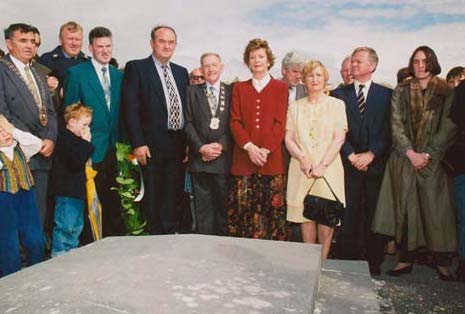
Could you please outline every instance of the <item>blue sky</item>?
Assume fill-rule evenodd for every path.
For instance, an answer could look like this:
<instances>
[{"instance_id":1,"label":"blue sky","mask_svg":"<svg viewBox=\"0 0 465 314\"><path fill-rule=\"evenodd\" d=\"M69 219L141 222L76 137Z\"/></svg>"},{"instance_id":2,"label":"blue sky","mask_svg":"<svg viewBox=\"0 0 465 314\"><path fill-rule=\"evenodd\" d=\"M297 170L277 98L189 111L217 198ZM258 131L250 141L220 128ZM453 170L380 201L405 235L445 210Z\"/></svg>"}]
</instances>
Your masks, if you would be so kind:
<instances>
[{"instance_id":1,"label":"blue sky","mask_svg":"<svg viewBox=\"0 0 465 314\"><path fill-rule=\"evenodd\" d=\"M378 82L394 83L397 70L407 64L410 54L417 46L428 45L436 51L445 75L450 68L457 65L465 65L465 0L389 0L364 0L352 1L330 0L325 1L303 0L222 0L172 1L132 0L129 5L109 0L52 1L46 0L2 0L0 5L2 28L13 22L21 21L35 25L42 31L43 43L41 53L53 49L58 43L58 30L60 25L69 20L75 20L83 25L86 37L91 28L102 25L110 28L114 35L114 55L123 64L129 60L150 55L149 37L150 29L157 24L169 24L176 28L178 35L178 44L173 61L190 69L198 65L200 55L207 51L215 51L222 55L225 65L224 78L228 80L238 76L242 79L250 78L250 73L242 62L242 54L245 46L250 39L258 37L267 39L278 61L271 71L275 77L280 77L280 61L288 50L298 50L311 59L320 59L330 71L330 81L334 86L340 82L339 71L340 61L357 46L370 46L378 51L380 62L374 77ZM4 42L0 41L0 47L5 48ZM83 51L88 51L86 42Z\"/></svg>"},{"instance_id":2,"label":"blue sky","mask_svg":"<svg viewBox=\"0 0 465 314\"><path fill-rule=\"evenodd\" d=\"M464 22L465 18L463 12L437 12L424 7L420 1L414 2L410 2L406 1L397 3L393 2L374 1L369 3L362 3L358 1L291 1L285 0L273 4L263 9L259 8L249 14L249 18L252 23L259 23L265 21L266 24L270 26L284 23L292 25L297 28L322 29L332 20L336 19L361 26L369 25L376 29L387 29L401 31L407 31L413 28L420 30L420 29L438 24L450 24ZM306 13L302 15L295 15L296 9Z\"/></svg>"}]
</instances>

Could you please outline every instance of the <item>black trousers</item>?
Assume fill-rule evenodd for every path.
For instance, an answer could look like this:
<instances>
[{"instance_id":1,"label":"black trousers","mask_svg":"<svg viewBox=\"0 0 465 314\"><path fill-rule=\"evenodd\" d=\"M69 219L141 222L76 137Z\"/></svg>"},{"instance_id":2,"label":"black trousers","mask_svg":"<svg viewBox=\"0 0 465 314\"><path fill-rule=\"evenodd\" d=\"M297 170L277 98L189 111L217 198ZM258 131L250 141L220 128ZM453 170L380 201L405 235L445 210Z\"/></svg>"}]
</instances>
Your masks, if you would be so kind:
<instances>
[{"instance_id":1,"label":"black trousers","mask_svg":"<svg viewBox=\"0 0 465 314\"><path fill-rule=\"evenodd\" d=\"M372 232L371 227L374 214L382 181L382 175L374 175L364 172L358 171L350 165L344 164L345 180L346 207L342 223L340 236L337 241L338 245L338 251L341 259L353 259L351 260L366 259L371 264L379 266L383 260L384 252L384 245L387 241L387 237Z\"/></svg>"},{"instance_id":2,"label":"black trousers","mask_svg":"<svg viewBox=\"0 0 465 314\"><path fill-rule=\"evenodd\" d=\"M122 212L121 201L116 191L110 189L117 186L116 177L118 172L117 167L117 162L114 149L109 149L101 162L92 164L92 166L98 173L94 180L96 186L97 194L102 206L102 233L103 237L125 235L125 228L122 216Z\"/></svg>"},{"instance_id":3,"label":"black trousers","mask_svg":"<svg viewBox=\"0 0 465 314\"><path fill-rule=\"evenodd\" d=\"M227 216L228 194L230 190L231 179L229 175L205 173L191 173L192 176L196 217L197 221L197 232L201 234L214 235L219 235L223 236L227 235Z\"/></svg>"},{"instance_id":4,"label":"black trousers","mask_svg":"<svg viewBox=\"0 0 465 314\"><path fill-rule=\"evenodd\" d=\"M180 131L172 133L173 141L173 145L179 147L175 153L170 154L159 152L152 147L150 147L152 158L148 159L147 165L142 168L145 188L145 193L142 201L142 205L147 221L147 228L150 234L171 234L180 231L181 220L186 210L190 212L188 205L189 203L185 201L186 195L184 188L185 171L186 165L182 163L185 153L185 147L179 144L182 135Z\"/></svg>"}]
</instances>

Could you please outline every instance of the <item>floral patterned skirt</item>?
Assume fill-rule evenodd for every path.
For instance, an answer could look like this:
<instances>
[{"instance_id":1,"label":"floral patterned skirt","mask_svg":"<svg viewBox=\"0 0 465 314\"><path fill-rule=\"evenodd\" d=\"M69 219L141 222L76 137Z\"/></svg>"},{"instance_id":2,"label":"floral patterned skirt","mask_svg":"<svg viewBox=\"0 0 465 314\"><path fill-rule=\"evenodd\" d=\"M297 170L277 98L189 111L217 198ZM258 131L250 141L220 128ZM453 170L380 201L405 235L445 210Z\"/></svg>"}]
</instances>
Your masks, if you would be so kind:
<instances>
[{"instance_id":1,"label":"floral patterned skirt","mask_svg":"<svg viewBox=\"0 0 465 314\"><path fill-rule=\"evenodd\" d=\"M228 210L228 231L231 236L249 238L276 240L286 240L286 204L285 199L286 191L287 175L279 175L275 176L254 174L250 176L235 176L233 186L230 197L230 202Z\"/></svg>"}]
</instances>

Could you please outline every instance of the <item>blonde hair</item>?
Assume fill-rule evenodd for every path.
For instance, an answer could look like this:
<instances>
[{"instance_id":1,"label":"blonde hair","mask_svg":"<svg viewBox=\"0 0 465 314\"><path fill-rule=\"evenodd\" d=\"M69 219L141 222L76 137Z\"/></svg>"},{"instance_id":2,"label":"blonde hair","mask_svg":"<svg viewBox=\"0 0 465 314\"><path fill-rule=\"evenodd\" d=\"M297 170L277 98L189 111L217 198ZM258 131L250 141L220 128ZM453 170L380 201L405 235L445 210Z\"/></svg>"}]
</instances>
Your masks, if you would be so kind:
<instances>
[{"instance_id":1,"label":"blonde hair","mask_svg":"<svg viewBox=\"0 0 465 314\"><path fill-rule=\"evenodd\" d=\"M322 70L325 83L327 83L329 79L329 74L326 68L320 61L316 60L309 60L305 65L302 72L303 81L305 81L306 77L317 68L320 67Z\"/></svg>"},{"instance_id":2,"label":"blonde hair","mask_svg":"<svg viewBox=\"0 0 465 314\"><path fill-rule=\"evenodd\" d=\"M76 32L78 31L83 32L83 29L81 25L73 21L70 21L64 24L60 27L59 36L61 38L64 31L65 30L67 30L71 32Z\"/></svg>"},{"instance_id":3,"label":"blonde hair","mask_svg":"<svg viewBox=\"0 0 465 314\"><path fill-rule=\"evenodd\" d=\"M77 119L81 118L83 116L87 116L92 117L92 109L89 107L83 104L79 103L75 103L67 106L64 111L64 119L66 123L72 118Z\"/></svg>"}]
</instances>

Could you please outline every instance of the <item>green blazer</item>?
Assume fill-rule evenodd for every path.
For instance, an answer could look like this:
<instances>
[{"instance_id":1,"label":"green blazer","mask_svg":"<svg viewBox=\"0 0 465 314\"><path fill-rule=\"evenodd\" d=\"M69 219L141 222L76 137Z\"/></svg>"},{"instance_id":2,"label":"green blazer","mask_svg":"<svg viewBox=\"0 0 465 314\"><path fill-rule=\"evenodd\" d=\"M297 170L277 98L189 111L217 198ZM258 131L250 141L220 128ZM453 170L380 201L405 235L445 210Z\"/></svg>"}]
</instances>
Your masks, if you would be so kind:
<instances>
[{"instance_id":1,"label":"green blazer","mask_svg":"<svg viewBox=\"0 0 465 314\"><path fill-rule=\"evenodd\" d=\"M85 62L69 68L66 73L64 80L64 106L79 102L84 104L93 109L93 116L91 126L91 141L95 148L92 158L92 162L97 163L103 160L110 146L115 147L115 143L119 138L119 121L121 97L121 86L123 73L113 66L109 66L111 93L110 111L108 108L105 98L104 91L91 60Z\"/></svg>"}]
</instances>

